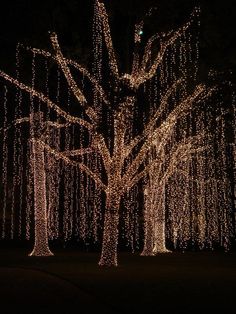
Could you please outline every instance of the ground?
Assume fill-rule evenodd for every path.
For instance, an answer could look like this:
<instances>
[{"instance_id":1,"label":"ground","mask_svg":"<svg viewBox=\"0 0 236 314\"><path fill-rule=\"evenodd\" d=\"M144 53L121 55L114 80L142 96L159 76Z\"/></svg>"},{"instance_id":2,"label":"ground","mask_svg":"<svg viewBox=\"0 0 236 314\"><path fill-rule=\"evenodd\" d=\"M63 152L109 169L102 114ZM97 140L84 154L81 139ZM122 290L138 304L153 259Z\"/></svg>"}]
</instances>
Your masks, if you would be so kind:
<instances>
[{"instance_id":1,"label":"ground","mask_svg":"<svg viewBox=\"0 0 236 314\"><path fill-rule=\"evenodd\" d=\"M125 253L119 253L119 266L115 268L102 268L97 265L99 254L68 249L55 251L55 256L43 258L28 257L25 249L1 248L0 253L0 313L22 313L26 314L62 313L66 314L75 313L146 313L158 313L162 314L171 313L179 314L186 313L235 313L236 309L235 297L236 279L236 253L208 252L192 252L163 254L153 257L142 257L137 254Z\"/></svg>"}]
</instances>

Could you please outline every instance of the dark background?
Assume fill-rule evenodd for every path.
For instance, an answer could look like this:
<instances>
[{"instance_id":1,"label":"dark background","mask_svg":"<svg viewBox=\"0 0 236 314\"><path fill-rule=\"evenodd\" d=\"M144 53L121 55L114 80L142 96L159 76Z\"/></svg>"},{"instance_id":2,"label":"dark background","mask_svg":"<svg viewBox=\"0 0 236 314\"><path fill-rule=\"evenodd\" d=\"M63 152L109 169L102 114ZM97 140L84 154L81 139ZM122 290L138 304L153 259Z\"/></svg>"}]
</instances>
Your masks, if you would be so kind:
<instances>
[{"instance_id":1,"label":"dark background","mask_svg":"<svg viewBox=\"0 0 236 314\"><path fill-rule=\"evenodd\" d=\"M133 36L133 24L146 13L151 6L157 7L157 13L148 26L151 33L155 31L166 31L177 27L185 22L196 5L200 5L201 9L200 46L200 67L204 73L211 69L226 73L231 69L235 78L236 60L236 47L235 43L236 35L236 4L234 0L217 1L205 0L144 0L104 0L110 18L114 45L121 57L121 62L127 63L127 49ZM50 49L48 31L55 30L58 34L63 51L67 56L77 59L81 64L87 64L91 58L92 36L91 38L92 24L93 0L49 0L44 2L37 0L12 0L10 1L1 1L0 12L0 68L8 73L14 73L15 49L17 42L36 47Z\"/></svg>"}]
</instances>

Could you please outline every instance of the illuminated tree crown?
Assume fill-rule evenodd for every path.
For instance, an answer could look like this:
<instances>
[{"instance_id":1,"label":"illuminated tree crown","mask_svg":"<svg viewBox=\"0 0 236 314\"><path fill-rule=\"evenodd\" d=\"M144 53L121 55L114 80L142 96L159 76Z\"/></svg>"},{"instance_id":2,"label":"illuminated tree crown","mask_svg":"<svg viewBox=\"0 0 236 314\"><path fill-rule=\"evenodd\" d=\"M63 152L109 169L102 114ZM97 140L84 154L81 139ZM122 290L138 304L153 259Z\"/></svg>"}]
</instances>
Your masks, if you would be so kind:
<instances>
[{"instance_id":1,"label":"illuminated tree crown","mask_svg":"<svg viewBox=\"0 0 236 314\"><path fill-rule=\"evenodd\" d=\"M48 236L59 237L59 216L57 209L59 202L60 179L63 173L58 169L62 166L65 177L63 227L64 239L70 239L73 230L83 238L88 227L85 222L92 216L91 232L97 237L99 226L103 229L102 251L99 265L111 266L117 264L117 249L121 216L123 216L127 239L134 236L129 226L137 217L130 214L130 205L137 195L137 187L142 179L146 184L145 195L144 228L145 234L143 255L151 255L168 251L165 246L165 194L176 173L183 175L187 165L191 164L192 156L198 156L202 167L205 152L211 146L211 139L203 118L196 108L200 108L216 89L196 82L196 68L197 52L192 48L193 42L190 31L198 17L199 10L195 9L188 22L176 31L155 34L148 39L145 44L142 40L144 21L138 22L135 26L132 64L130 73L121 73L113 44L106 9L102 1L94 0L94 64L91 72L78 63L64 56L56 33L50 33L52 52L34 48L27 48L33 55L33 77L31 86L23 83L18 77L14 78L0 70L0 76L17 87L19 103L23 92L30 94L30 115L25 117L18 117L15 122L16 127L22 122L29 122L31 139L29 152L34 188L35 244L32 255L51 255L48 245ZM68 86L68 94L80 107L77 115L71 114L59 100L52 100L49 92L41 91L35 85L35 61L36 57L54 61ZM144 119L140 119L140 110L143 101L148 104ZM84 202L93 193L93 208L85 206ZM105 210L102 210L101 196L105 193ZM121 202L125 203L126 211L121 214ZM176 209L171 202L172 214L183 209ZM199 224L205 220L199 216ZM7 129L7 120L3 129ZM76 210L72 209L76 201ZM46 177L45 168L49 171ZM149 10L147 17L153 12Z\"/></svg>"}]
</instances>

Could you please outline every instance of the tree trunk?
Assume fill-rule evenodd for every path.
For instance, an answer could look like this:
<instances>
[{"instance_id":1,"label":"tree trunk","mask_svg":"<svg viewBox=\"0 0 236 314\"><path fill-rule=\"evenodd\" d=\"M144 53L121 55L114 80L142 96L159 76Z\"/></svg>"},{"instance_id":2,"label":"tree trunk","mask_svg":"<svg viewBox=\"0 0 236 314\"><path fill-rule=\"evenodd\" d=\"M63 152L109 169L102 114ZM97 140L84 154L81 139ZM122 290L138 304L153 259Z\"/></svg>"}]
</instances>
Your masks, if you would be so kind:
<instances>
[{"instance_id":1,"label":"tree trunk","mask_svg":"<svg viewBox=\"0 0 236 314\"><path fill-rule=\"evenodd\" d=\"M155 216L154 233L154 240L153 255L155 255L158 253L168 253L172 252L170 251L166 248L165 223L166 225L165 210L165 189L164 189L160 192L159 199L159 204L157 204L157 211Z\"/></svg>"},{"instance_id":2,"label":"tree trunk","mask_svg":"<svg viewBox=\"0 0 236 314\"><path fill-rule=\"evenodd\" d=\"M153 251L153 255L155 255L159 253L167 253L171 252L166 248L165 239L165 220L163 219L161 219L157 221L155 225L154 238L154 244Z\"/></svg>"},{"instance_id":3,"label":"tree trunk","mask_svg":"<svg viewBox=\"0 0 236 314\"><path fill-rule=\"evenodd\" d=\"M154 235L153 216L153 208L152 195L149 194L148 187L144 192L145 199L144 210L144 246L141 256L152 256L153 254L153 247Z\"/></svg>"},{"instance_id":4,"label":"tree trunk","mask_svg":"<svg viewBox=\"0 0 236 314\"><path fill-rule=\"evenodd\" d=\"M100 266L116 266L118 265L117 260L117 253L118 239L119 231L118 233L119 215L119 211L120 197L110 195L110 196L107 197L107 204L105 214L103 233L102 251L99 263Z\"/></svg>"},{"instance_id":5,"label":"tree trunk","mask_svg":"<svg viewBox=\"0 0 236 314\"><path fill-rule=\"evenodd\" d=\"M150 189L146 192L145 209L144 217L145 225L145 231L144 248L141 254L143 256L153 256L159 253L166 253L171 252L166 248L165 239L165 203L164 190L160 190L158 194L155 190L155 194L150 193Z\"/></svg>"},{"instance_id":6,"label":"tree trunk","mask_svg":"<svg viewBox=\"0 0 236 314\"><path fill-rule=\"evenodd\" d=\"M36 139L32 139L32 149L33 165L34 187L34 204L35 226L35 241L33 250L30 254L30 256L49 256L53 255L48 246L47 220L46 190L44 156L44 149L42 143Z\"/></svg>"}]
</instances>

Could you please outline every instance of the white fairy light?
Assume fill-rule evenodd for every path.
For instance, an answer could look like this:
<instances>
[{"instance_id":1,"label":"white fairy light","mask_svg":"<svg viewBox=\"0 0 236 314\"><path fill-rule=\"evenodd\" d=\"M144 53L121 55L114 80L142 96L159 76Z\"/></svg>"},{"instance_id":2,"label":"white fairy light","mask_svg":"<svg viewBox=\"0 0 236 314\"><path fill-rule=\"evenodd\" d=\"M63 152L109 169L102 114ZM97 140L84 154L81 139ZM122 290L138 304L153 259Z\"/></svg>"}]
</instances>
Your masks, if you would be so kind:
<instances>
[{"instance_id":1,"label":"white fairy light","mask_svg":"<svg viewBox=\"0 0 236 314\"><path fill-rule=\"evenodd\" d=\"M32 138L31 143L32 165L33 169L34 191L34 200L35 222L35 239L33 251L30 254L30 256L49 256L53 255L48 246L47 210L46 189L45 161L44 150L44 145L39 139L41 135L42 122L42 113L39 112L38 114L33 113L31 115L34 138Z\"/></svg>"},{"instance_id":2,"label":"white fairy light","mask_svg":"<svg viewBox=\"0 0 236 314\"><path fill-rule=\"evenodd\" d=\"M8 132L7 127L8 123L7 114L7 88L5 85L4 90L4 101L3 105L4 111L3 133L3 152L2 171L2 181L4 192L3 203L2 222L2 235L1 233L2 238L5 238L6 234L5 226L6 218L7 198L7 187L8 167L8 149L7 142Z\"/></svg>"},{"instance_id":3,"label":"white fairy light","mask_svg":"<svg viewBox=\"0 0 236 314\"><path fill-rule=\"evenodd\" d=\"M33 53L32 74L32 86L29 86L1 71L0 76L21 90L27 92L31 99L30 119L32 152L31 160L34 183L35 245L31 255L52 255L48 245L48 238L59 234L59 218L53 212L54 202L59 206L59 196L54 197L59 191L59 178L63 171L52 173L62 163L64 178L64 197L63 240L69 240L74 229L84 241L93 233L95 239L98 233L99 213L101 192L105 193L106 208L104 213L102 250L99 266L116 266L120 216L119 212L121 200L128 192L130 199L129 212L126 216L125 229L128 233L130 245L133 251L135 238L138 242L138 219L134 207L138 207L137 202L137 185L141 179L155 173L147 186L146 206L144 215L145 221L145 244L143 255L152 255L160 251L166 253L165 240L166 227L165 220L165 203L169 203L171 214L176 215L172 225L175 245L179 241L184 247L195 231L190 226L190 216L194 214L187 200L192 192L193 177L190 173L193 167L192 156L200 154L209 148L206 134L190 134L189 137L183 135L179 142L175 141L178 133L177 126L182 119L183 130L187 125L187 118L195 106L211 96L216 89L200 84L187 93L185 67L188 59L180 57L181 66L179 70L184 78L179 78L175 70L178 51L175 44L179 39L181 54L186 54L186 35L195 18L193 13L190 21L175 32L152 36L145 45L143 54L137 50L134 54L131 73L120 73L116 53L113 46L107 14L103 3L95 0L96 26L100 35L95 41L95 53L98 59L102 53L102 40L104 40L108 56L108 66L115 86L106 83L102 71L102 60L96 60L92 74L76 62L64 57L56 34L52 33L50 37L53 50L52 54L43 50L27 48ZM69 91L83 110L81 117L74 116L63 108L58 87L55 104L50 98L48 87L48 77L46 81L46 93L39 92L35 84L35 55L54 59L58 67L58 74L63 75L68 86ZM148 98L156 108L145 124L143 132L137 135L134 131L134 117L140 89L150 94ZM40 121L40 135L38 132L35 118L34 98L48 109L47 121ZM72 67L90 84L94 101L86 96L86 90L78 83L73 74ZM180 190L167 186L171 179L175 186L184 185L186 170L188 173L188 190L181 189L184 199L180 200L177 195ZM136 45L140 45L143 28L143 22L135 29L134 40ZM103 104L107 111L107 137L101 130L103 114ZM70 130L74 127L79 128L79 148L74 146L74 137ZM161 89L158 108L158 85L152 87L152 80L157 82L157 71L160 70L160 83ZM91 199L93 190L92 183L96 190L93 202L95 209L92 214L87 204ZM73 212L74 192L80 196L75 200L82 204L76 208L76 216ZM47 180L45 172L45 159L52 167ZM50 196L48 202L46 195L46 181L53 185L48 189ZM65 132L65 146L60 145L61 132ZM153 45L158 43L160 47L159 52L154 55ZM186 220L179 212L178 205L183 205L183 211L186 215ZM56 114L56 121L49 121L51 112ZM203 215L198 220L198 225L204 226ZM131 90L130 94L123 96L123 89ZM173 195L172 200L168 199L168 189ZM27 118L21 118L17 122L28 122ZM179 169L181 164L187 165L187 169ZM178 223L183 227L183 231L178 229ZM30 212L28 208L27 221L29 221ZM51 230L54 222L57 230ZM107 84L112 90L107 93ZM94 163L94 154L99 156ZM227 230L223 228L221 233L226 234ZM29 191L33 188L29 180ZM198 238L204 238L203 231ZM73 223L80 224L74 228ZM88 224L92 223L92 231ZM55 179L55 186L51 183ZM213 188L209 187L213 195ZM166 65L170 59L170 64Z\"/></svg>"}]
</instances>

